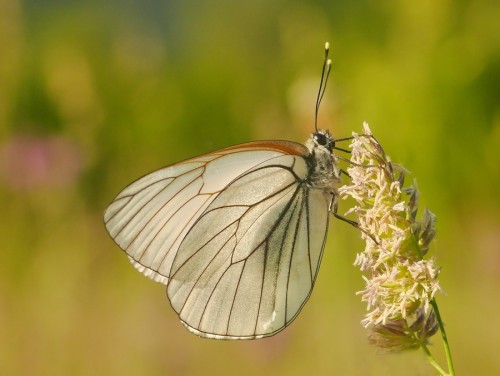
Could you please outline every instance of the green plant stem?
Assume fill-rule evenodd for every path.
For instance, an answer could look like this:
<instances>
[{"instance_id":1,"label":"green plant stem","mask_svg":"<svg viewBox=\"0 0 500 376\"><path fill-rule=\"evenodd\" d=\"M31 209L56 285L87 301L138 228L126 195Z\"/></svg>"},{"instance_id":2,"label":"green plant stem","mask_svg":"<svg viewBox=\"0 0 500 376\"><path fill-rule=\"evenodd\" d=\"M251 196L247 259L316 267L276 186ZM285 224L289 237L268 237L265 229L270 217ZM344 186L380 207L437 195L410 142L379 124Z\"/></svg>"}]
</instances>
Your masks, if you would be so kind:
<instances>
[{"instance_id":1,"label":"green plant stem","mask_svg":"<svg viewBox=\"0 0 500 376\"><path fill-rule=\"evenodd\" d=\"M441 317L436 300L433 298L430 302L434 310L438 323L442 337L444 345L447 362L448 366L449 374L450 376L454 376L455 375L453 363L448 341L443 321L442 321Z\"/></svg>"},{"instance_id":2,"label":"green plant stem","mask_svg":"<svg viewBox=\"0 0 500 376\"><path fill-rule=\"evenodd\" d=\"M430 364L443 376L450 376L437 362L432 355L430 351L426 345L424 344L426 343L422 343L421 347L427 356L428 359Z\"/></svg>"},{"instance_id":3,"label":"green plant stem","mask_svg":"<svg viewBox=\"0 0 500 376\"><path fill-rule=\"evenodd\" d=\"M442 337L446 356L449 373L450 376L454 376L455 375L451 353L449 346L445 329L439 310L439 309L436 301L434 297L430 302L434 310L439 327ZM440 370L441 368L437 363L426 346L422 343L422 348L429 358L430 362L436 369ZM416 238L412 235L413 244L420 258L423 259L423 254ZM442 375L447 375L447 374L440 371Z\"/></svg>"}]
</instances>

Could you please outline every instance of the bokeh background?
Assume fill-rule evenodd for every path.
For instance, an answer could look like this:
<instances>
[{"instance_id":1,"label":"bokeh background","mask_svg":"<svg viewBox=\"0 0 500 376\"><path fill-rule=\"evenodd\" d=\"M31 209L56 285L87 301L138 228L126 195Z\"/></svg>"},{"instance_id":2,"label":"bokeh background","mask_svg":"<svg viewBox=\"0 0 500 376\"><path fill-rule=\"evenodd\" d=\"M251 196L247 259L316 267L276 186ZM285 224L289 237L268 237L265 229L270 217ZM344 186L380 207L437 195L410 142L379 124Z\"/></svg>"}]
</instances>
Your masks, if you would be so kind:
<instances>
[{"instance_id":1,"label":"bokeh background","mask_svg":"<svg viewBox=\"0 0 500 376\"><path fill-rule=\"evenodd\" d=\"M441 282L447 296L438 296L458 374L500 375L500 299L500 4L497 0L425 1L246 1L111 1L0 0L0 226L1 240L0 283L0 375L139 375L254 374L435 375L421 351L383 356L366 342L366 331L359 325L366 308L354 293L364 285L358 270L352 266L356 252L364 247L354 228L332 220L322 268L312 297L292 326L274 338L248 342L213 341L200 339L185 330L170 307L163 287L137 274L104 230L102 215L106 206L126 184L150 171L185 158L249 140L274 139L305 140L313 129L313 111L325 41L332 42L333 71L320 115L320 125L340 138L360 130L365 119L393 159L411 170L421 189L421 206L427 206L438 215L438 236L430 251L442 266ZM440 363L445 364L441 341L436 335L432 348Z\"/></svg>"}]
</instances>

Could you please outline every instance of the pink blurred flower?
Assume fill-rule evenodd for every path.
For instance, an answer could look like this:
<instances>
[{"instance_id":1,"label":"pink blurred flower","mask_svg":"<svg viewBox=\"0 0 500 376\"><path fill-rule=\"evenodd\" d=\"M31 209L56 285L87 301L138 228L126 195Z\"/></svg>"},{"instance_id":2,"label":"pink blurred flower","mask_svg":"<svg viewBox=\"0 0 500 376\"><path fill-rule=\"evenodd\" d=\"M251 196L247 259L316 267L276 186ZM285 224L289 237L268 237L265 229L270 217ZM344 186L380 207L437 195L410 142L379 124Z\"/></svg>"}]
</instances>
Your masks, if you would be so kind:
<instances>
[{"instance_id":1,"label":"pink blurred flower","mask_svg":"<svg viewBox=\"0 0 500 376\"><path fill-rule=\"evenodd\" d=\"M77 145L66 137L59 136L12 135L0 148L0 178L2 185L14 190L32 190L44 188L54 189L67 187L75 183L81 173L83 165L80 151Z\"/></svg>"}]
</instances>

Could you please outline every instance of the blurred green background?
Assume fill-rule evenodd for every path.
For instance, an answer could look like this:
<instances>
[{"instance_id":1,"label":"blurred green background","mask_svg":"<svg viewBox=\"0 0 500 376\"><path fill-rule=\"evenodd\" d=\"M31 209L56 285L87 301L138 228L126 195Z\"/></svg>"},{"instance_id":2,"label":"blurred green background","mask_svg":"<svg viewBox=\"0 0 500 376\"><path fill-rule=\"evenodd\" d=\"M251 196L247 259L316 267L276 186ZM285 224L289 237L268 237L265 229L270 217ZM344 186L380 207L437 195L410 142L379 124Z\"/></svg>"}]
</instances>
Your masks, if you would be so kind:
<instances>
[{"instance_id":1,"label":"blurred green background","mask_svg":"<svg viewBox=\"0 0 500 376\"><path fill-rule=\"evenodd\" d=\"M430 251L442 266L441 282L447 296L438 296L458 374L500 375L499 338L500 296L500 4L497 0L457 1L267 1L237 2L226 0L199 2L165 1L112 1L0 0L0 183L2 254L0 265L0 375L154 375L237 374L435 375L421 352L382 356L366 342L366 333L359 323L367 309L355 294L364 285L358 270L352 266L356 252L364 248L357 232L349 226L333 219L321 271L312 297L292 326L273 338L247 342L201 340L185 330L168 304L163 287L137 273L104 230L102 214L106 206L125 185L153 169L226 146L257 139L285 139L303 142L313 129L313 111L325 41L332 43L333 71L318 121L338 137L348 136L366 121L394 161L402 163L418 180L423 205L438 215L438 236ZM440 337L435 335L432 349L441 363L445 364Z\"/></svg>"}]
</instances>

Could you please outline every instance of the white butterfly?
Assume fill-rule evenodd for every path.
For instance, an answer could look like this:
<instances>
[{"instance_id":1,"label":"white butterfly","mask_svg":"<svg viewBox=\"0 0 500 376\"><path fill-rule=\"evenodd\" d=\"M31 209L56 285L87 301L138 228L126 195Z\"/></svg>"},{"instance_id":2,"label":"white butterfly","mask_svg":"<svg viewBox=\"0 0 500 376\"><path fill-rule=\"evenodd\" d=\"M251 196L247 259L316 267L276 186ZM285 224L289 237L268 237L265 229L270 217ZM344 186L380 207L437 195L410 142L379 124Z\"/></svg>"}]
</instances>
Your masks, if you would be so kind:
<instances>
[{"instance_id":1,"label":"white butterfly","mask_svg":"<svg viewBox=\"0 0 500 376\"><path fill-rule=\"evenodd\" d=\"M335 141L327 131L317 130L304 145L288 141L266 141L245 143L220 150L184 161L156 171L136 181L124 189L107 208L104 217L106 227L113 239L127 254L133 265L147 277L167 285L168 298L184 325L192 332L203 337L222 339L253 339L274 335L292 322L310 296L319 268L327 233L329 214L336 208L337 188L340 182L340 170L334 153ZM317 107L324 92L322 77ZM330 61L325 58L323 73L330 67Z\"/></svg>"}]
</instances>

